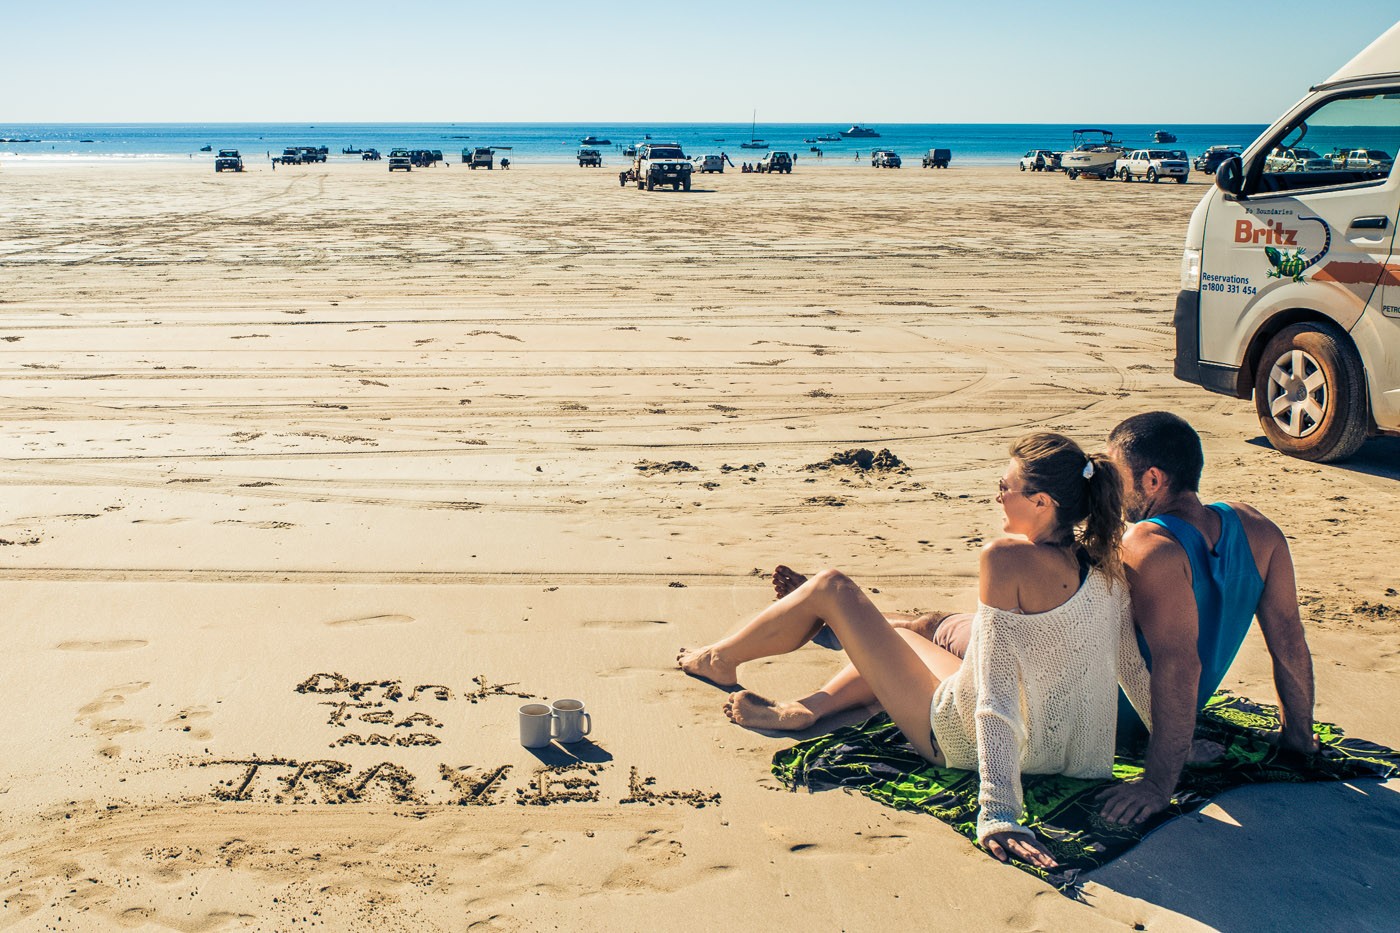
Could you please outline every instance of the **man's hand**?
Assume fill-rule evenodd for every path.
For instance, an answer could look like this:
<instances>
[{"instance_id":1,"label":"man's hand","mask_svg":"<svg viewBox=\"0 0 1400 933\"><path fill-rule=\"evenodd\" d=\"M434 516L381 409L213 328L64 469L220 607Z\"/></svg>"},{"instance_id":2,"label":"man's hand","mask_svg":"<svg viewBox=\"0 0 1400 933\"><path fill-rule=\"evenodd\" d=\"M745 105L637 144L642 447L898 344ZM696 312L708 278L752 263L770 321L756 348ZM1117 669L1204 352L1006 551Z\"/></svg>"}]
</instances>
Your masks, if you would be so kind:
<instances>
[{"instance_id":1,"label":"man's hand","mask_svg":"<svg viewBox=\"0 0 1400 933\"><path fill-rule=\"evenodd\" d=\"M1039 868L1048 869L1058 867L1058 863L1044 846L1033 835L1011 832L1000 832L989 835L984 841L985 848L996 858L1004 862L1011 856Z\"/></svg>"},{"instance_id":2,"label":"man's hand","mask_svg":"<svg viewBox=\"0 0 1400 933\"><path fill-rule=\"evenodd\" d=\"M1166 808L1170 802L1170 796L1153 783L1142 778L1131 781L1117 782L1100 793L1098 799L1102 802L1101 815L1108 823L1135 824Z\"/></svg>"}]
</instances>

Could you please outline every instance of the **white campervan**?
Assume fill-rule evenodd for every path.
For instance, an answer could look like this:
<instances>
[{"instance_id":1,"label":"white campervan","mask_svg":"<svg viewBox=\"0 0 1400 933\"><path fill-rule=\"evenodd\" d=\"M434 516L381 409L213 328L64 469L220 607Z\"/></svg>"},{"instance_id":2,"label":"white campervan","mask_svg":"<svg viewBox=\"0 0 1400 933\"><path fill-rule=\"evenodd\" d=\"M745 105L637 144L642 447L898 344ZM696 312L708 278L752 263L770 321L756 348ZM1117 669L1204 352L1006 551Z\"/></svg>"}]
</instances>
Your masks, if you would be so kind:
<instances>
[{"instance_id":1,"label":"white campervan","mask_svg":"<svg viewBox=\"0 0 1400 933\"><path fill-rule=\"evenodd\" d=\"M1400 23L1396 24L1335 74L1314 89L1243 152L1242 158L1228 160L1215 172L1216 186L1198 204L1189 222L1176 312L1176 377L1244 400L1252 395L1263 431L1276 449L1307 460L1332 461L1351 456L1370 434L1400 434L1400 262L1395 233L1400 216L1400 173L1393 168L1400 141ZM1354 151L1359 148L1384 154L1371 162L1313 167L1276 157L1286 151Z\"/></svg>"}]
</instances>

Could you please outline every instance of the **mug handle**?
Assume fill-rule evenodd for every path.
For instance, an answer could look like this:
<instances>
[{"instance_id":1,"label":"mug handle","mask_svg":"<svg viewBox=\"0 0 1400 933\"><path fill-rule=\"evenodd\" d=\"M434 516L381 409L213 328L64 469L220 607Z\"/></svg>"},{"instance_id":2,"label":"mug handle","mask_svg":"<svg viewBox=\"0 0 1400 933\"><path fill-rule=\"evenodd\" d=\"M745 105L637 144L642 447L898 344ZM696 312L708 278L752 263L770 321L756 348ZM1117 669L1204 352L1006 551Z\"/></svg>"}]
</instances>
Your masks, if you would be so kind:
<instances>
[{"instance_id":1,"label":"mug handle","mask_svg":"<svg viewBox=\"0 0 1400 933\"><path fill-rule=\"evenodd\" d=\"M549 717L549 733L552 739L558 739L562 733L560 726L560 718L556 711L551 710L551 714Z\"/></svg>"},{"instance_id":2,"label":"mug handle","mask_svg":"<svg viewBox=\"0 0 1400 933\"><path fill-rule=\"evenodd\" d=\"M585 722L585 726L581 731L581 735L586 736L591 734L591 715L587 712L583 712L582 717Z\"/></svg>"}]
</instances>

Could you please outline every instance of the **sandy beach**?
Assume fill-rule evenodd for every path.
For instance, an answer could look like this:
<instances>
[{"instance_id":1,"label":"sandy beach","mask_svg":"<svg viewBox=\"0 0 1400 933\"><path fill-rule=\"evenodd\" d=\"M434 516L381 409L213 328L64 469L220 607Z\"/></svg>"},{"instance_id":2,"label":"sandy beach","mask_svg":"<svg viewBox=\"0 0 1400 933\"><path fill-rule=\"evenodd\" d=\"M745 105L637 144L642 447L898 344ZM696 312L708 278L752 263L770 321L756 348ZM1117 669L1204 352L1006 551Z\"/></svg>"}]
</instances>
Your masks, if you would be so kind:
<instances>
[{"instance_id":1,"label":"sandy beach","mask_svg":"<svg viewBox=\"0 0 1400 933\"><path fill-rule=\"evenodd\" d=\"M1372 440L1347 464L1321 466L1283 458L1264 442L1251 405L1174 381L1172 315L1185 224L1205 184L1118 185L991 168L886 171L802 159L793 175L702 175L690 194L619 189L615 171L522 165L476 173L457 165L390 175L379 162L214 174L206 165L0 165L0 457L0 650L0 929L289 930L1134 930L1393 929L1400 905L1390 866L1400 841L1400 782L1261 786L1231 792L1091 875L1081 903L986 855L940 822L841 792L787 793L767 765L793 738L743 731L722 716L723 692L675 671L676 649L715 640L772 599L766 575L775 563L845 569L890 610L973 607L978 548L1001 529L994 496L1009 441L1032 429L1063 431L1095 449L1118 420L1145 409L1173 409L1198 427L1207 451L1202 497L1244 499L1267 509L1290 536L1317 680L1317 718L1379 743L1400 746L1399 439ZM595 726L574 757L520 747L515 712L525 697L584 699ZM745 685L775 696L805 693L841 665L843 655L813 647L745 670ZM1256 629L1224 686L1273 703L1269 656ZM850 448L888 449L907 470L867 471L822 463Z\"/></svg>"}]
</instances>

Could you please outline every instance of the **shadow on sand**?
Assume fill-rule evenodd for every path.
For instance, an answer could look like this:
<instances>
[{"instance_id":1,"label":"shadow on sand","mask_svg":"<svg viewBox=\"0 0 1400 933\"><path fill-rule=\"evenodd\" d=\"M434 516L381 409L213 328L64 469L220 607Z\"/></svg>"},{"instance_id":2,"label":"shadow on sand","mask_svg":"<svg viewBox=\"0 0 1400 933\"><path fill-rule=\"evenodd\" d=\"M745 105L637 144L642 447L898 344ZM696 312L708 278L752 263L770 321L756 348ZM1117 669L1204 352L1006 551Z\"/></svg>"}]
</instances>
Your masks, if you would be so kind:
<instances>
[{"instance_id":1,"label":"shadow on sand","mask_svg":"<svg viewBox=\"0 0 1400 933\"><path fill-rule=\"evenodd\" d=\"M526 748L543 764L553 766L567 765L579 763L598 764L613 761L613 755L586 738L579 742L564 744L555 740L550 745L539 748Z\"/></svg>"},{"instance_id":2,"label":"shadow on sand","mask_svg":"<svg viewBox=\"0 0 1400 933\"><path fill-rule=\"evenodd\" d=\"M1355 455L1343 462L1323 465L1332 468L1390 479L1400 479L1400 438L1392 437L1376 437L1368 440ZM1261 435L1246 442L1252 445L1272 450L1272 445Z\"/></svg>"},{"instance_id":3,"label":"shadow on sand","mask_svg":"<svg viewBox=\"0 0 1400 933\"><path fill-rule=\"evenodd\" d=\"M1277 923L1296 930L1393 930L1400 913L1400 887L1394 882L1394 853L1400 850L1400 782L1358 781L1329 783L1255 785L1224 793L1203 811L1168 823L1124 856L1083 877L1085 900L1092 905L1095 885L1175 911L1225 933L1253 933Z\"/></svg>"}]
</instances>

